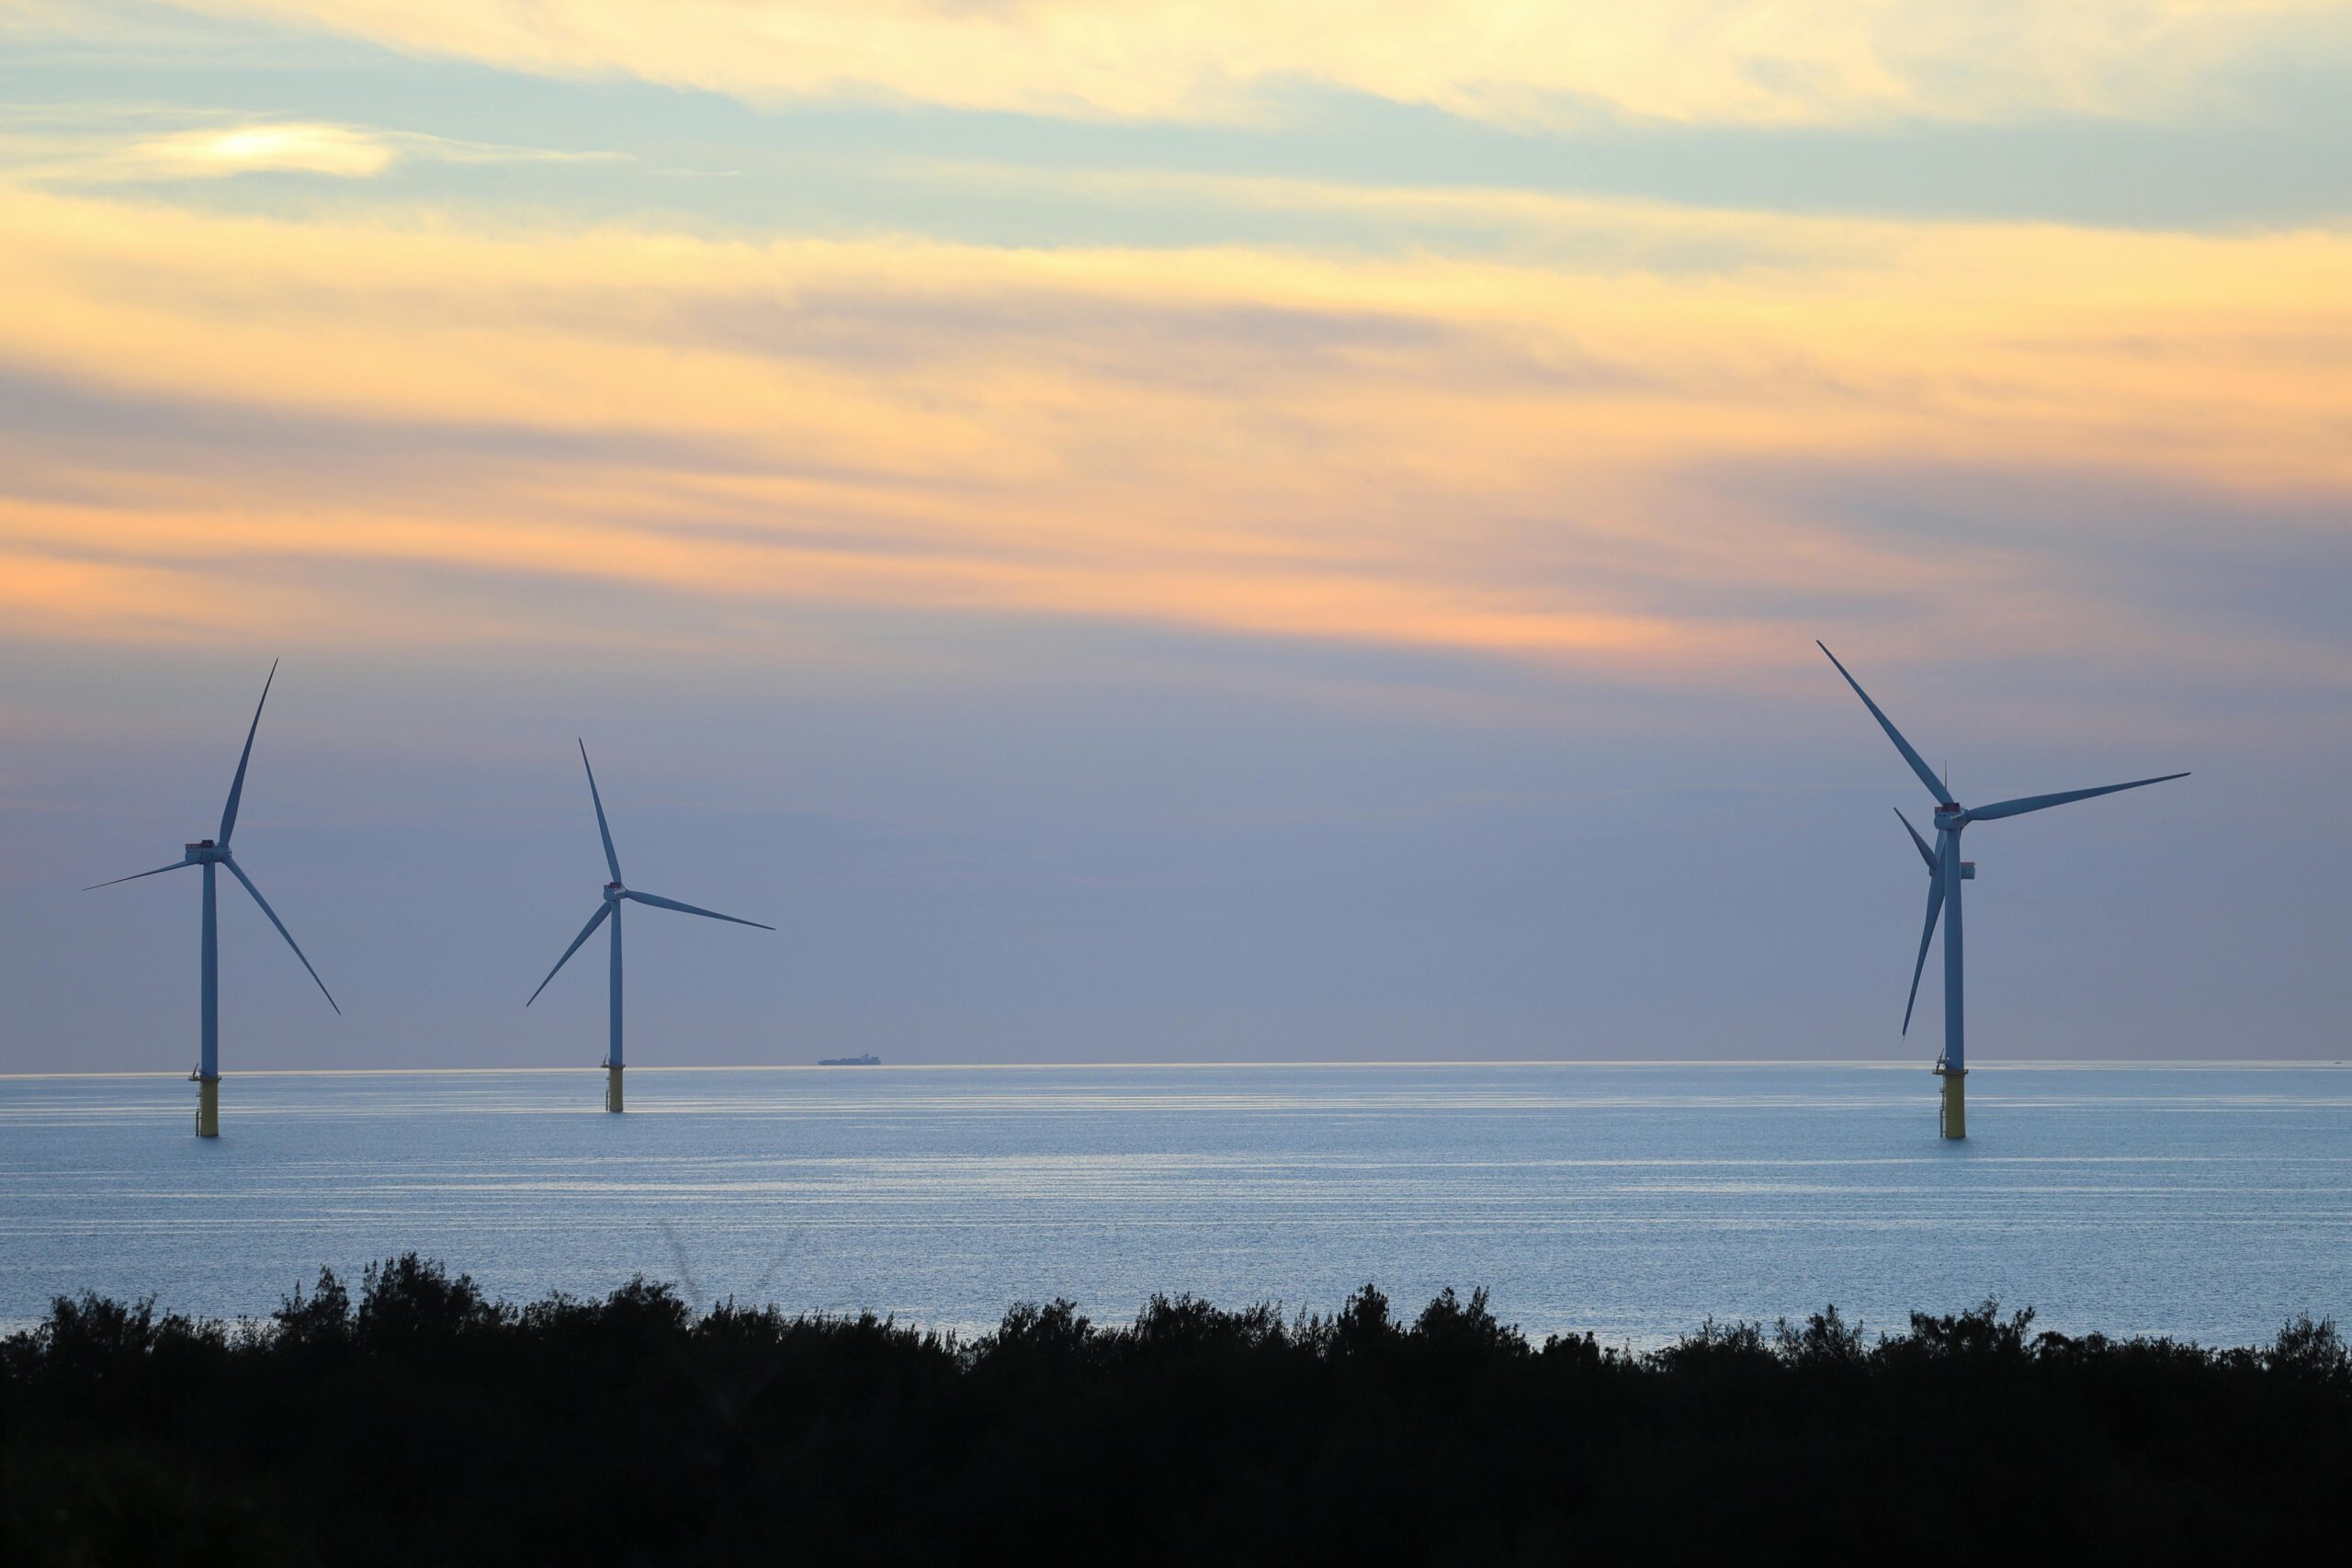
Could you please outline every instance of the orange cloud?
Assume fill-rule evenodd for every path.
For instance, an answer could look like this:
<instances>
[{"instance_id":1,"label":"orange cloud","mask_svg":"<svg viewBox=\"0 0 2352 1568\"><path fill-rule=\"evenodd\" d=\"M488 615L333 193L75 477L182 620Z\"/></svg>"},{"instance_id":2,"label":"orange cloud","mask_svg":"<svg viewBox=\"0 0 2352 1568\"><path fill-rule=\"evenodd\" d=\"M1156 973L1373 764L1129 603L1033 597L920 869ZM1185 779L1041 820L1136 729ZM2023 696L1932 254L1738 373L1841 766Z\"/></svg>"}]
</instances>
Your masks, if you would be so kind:
<instances>
[{"instance_id":1,"label":"orange cloud","mask_svg":"<svg viewBox=\"0 0 2352 1568\"><path fill-rule=\"evenodd\" d=\"M2098 615L1992 553L1921 558L1698 477L1749 464L1986 464L2113 469L2258 498L2342 495L2352 483L2341 357L2352 342L2352 238L2329 232L2211 237L1685 213L1633 204L1557 203L1532 214L1667 236L1688 231L1769 261L1699 273L1224 249L1017 251L916 240L732 243L639 229L462 229L425 214L262 220L0 187L0 372L77 411L9 442L0 493L0 600L50 636L219 635L189 590L266 569L331 636L374 640L465 635L466 620L399 569L642 589L714 605L713 637L733 611L802 605L1087 617L1214 632L1433 649L1669 677L1740 668L1792 638L1770 597L1970 592L2041 637L2081 637Z\"/></svg>"}]
</instances>

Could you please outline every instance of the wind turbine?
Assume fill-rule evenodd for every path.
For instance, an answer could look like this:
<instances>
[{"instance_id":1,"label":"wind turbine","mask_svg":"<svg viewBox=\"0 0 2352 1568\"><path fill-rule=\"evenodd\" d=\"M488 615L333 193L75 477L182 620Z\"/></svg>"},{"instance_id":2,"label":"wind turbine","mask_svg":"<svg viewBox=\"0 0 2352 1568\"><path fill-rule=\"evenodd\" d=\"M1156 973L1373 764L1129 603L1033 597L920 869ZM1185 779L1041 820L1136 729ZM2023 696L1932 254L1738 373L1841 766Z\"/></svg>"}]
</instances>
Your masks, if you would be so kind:
<instances>
[{"instance_id":1,"label":"wind turbine","mask_svg":"<svg viewBox=\"0 0 2352 1568\"><path fill-rule=\"evenodd\" d=\"M183 861L95 886L87 891L189 866L200 866L203 871L200 978L200 1056L196 1077L200 1088L196 1135L204 1138L218 1137L218 964L216 867L224 867L239 881L294 952L339 1017L339 1008L296 942L252 879L233 860L230 846L257 726L277 664L274 660L238 763L215 840L207 839L185 845Z\"/></svg>"},{"instance_id":2,"label":"wind turbine","mask_svg":"<svg viewBox=\"0 0 2352 1568\"><path fill-rule=\"evenodd\" d=\"M1970 823L2005 818L2076 801L2188 776L2182 773L2084 789L2010 799L1974 808L1963 808L1951 798L1951 792L1824 643L1816 643L1848 682L1933 797L1936 841L1933 849L1895 808L1927 867L1930 880L1925 923L1903 1026L1906 1034L1928 950L1935 935L1939 913L1949 910L1943 945L1945 1045L1934 1070L1942 1079L1940 1130L1945 1138L1965 1138L1962 882L1974 878L1974 864L1959 859L1961 834Z\"/></svg>"},{"instance_id":3,"label":"wind turbine","mask_svg":"<svg viewBox=\"0 0 2352 1568\"><path fill-rule=\"evenodd\" d=\"M594 801L604 852L612 879L603 887L603 902L526 1003L528 1007L603 921L610 919L609 988L609 1037L605 1109L610 1112L623 1111L623 962L621 905L624 900L773 931L774 928L626 887L583 741L579 743Z\"/></svg>"}]
</instances>

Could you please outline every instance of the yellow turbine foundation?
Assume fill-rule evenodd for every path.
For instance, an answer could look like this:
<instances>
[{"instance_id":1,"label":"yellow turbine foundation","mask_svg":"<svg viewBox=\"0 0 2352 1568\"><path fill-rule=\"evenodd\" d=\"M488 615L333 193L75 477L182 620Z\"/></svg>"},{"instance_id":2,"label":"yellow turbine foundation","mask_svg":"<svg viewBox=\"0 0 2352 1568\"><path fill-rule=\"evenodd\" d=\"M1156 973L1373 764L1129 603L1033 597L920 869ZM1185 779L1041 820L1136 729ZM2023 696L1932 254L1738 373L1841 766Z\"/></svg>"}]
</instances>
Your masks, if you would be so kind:
<instances>
[{"instance_id":1,"label":"yellow turbine foundation","mask_svg":"<svg viewBox=\"0 0 2352 1568\"><path fill-rule=\"evenodd\" d=\"M623 1088L623 1066L612 1064L608 1068L607 1083L605 1096L605 1108L608 1112L622 1112L624 1109Z\"/></svg>"},{"instance_id":2,"label":"yellow turbine foundation","mask_svg":"<svg viewBox=\"0 0 2352 1568\"><path fill-rule=\"evenodd\" d=\"M217 1138L219 1134L219 1078L215 1077L199 1078L199 1100L197 1121L197 1135L203 1138Z\"/></svg>"},{"instance_id":3,"label":"yellow turbine foundation","mask_svg":"<svg viewBox=\"0 0 2352 1568\"><path fill-rule=\"evenodd\" d=\"M1939 1068L1942 1080L1941 1105L1939 1119L1941 1136L1951 1140L1966 1138L1964 1082L1965 1069L1953 1071Z\"/></svg>"}]
</instances>

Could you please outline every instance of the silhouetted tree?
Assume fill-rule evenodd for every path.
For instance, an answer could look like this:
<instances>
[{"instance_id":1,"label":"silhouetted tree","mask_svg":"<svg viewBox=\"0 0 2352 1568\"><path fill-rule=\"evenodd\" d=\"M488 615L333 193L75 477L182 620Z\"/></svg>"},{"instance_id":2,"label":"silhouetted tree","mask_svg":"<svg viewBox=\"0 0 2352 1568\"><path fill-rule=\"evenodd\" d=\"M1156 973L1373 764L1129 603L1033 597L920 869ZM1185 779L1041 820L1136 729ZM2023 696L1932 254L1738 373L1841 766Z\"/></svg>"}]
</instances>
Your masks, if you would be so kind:
<instances>
[{"instance_id":1,"label":"silhouetted tree","mask_svg":"<svg viewBox=\"0 0 2352 1568\"><path fill-rule=\"evenodd\" d=\"M1861 1323L1848 1324L1840 1315L1834 1303L1821 1312L1810 1315L1802 1327L1794 1327L1784 1318L1778 1321L1774 1337L1774 1349L1783 1361L1802 1371L1858 1371L1868 1362L1870 1352Z\"/></svg>"},{"instance_id":2,"label":"silhouetted tree","mask_svg":"<svg viewBox=\"0 0 2352 1568\"><path fill-rule=\"evenodd\" d=\"M2296 1318L2267 1347L2215 1350L2172 1339L2032 1333L2033 1314L1985 1303L1873 1338L1831 1306L1796 1325L1708 1321L1676 1342L1641 1355L1568 1334L1534 1348L1476 1292L1442 1292L1408 1323L1368 1284L1329 1317L1157 1295L1127 1324L1096 1325L1068 1300L1015 1304L993 1331L967 1341L877 1318L808 1316L726 1301L698 1314L670 1286L638 1276L599 1300L556 1295L518 1307L488 1299L470 1279L411 1253L367 1268L356 1299L326 1269L259 1324L208 1323L89 1294L56 1299L42 1324L0 1340L0 1556L10 1567L113 1562L348 1562L1089 1560L1268 1562L1333 1558L1464 1563L1747 1558L1984 1557L2030 1540L2041 1553L2163 1560L2312 1556L2335 1543L2331 1499L2352 1458L2352 1356L2332 1322ZM1986 1506L1955 1509L1940 1452L1969 1454Z\"/></svg>"}]
</instances>

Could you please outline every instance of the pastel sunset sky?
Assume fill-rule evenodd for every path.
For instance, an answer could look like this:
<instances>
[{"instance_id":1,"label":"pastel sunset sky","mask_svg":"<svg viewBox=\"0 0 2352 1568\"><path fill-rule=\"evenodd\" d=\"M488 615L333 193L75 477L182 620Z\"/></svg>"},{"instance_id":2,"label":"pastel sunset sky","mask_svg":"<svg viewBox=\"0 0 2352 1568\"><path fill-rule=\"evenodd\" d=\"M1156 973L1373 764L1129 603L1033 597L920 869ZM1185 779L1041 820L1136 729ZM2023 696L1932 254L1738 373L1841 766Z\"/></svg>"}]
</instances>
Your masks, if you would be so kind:
<instances>
[{"instance_id":1,"label":"pastel sunset sky","mask_svg":"<svg viewBox=\"0 0 2352 1568\"><path fill-rule=\"evenodd\" d=\"M650 916L630 925L631 1064L792 1061L868 1048L903 1061L1574 1057L1935 1057L1933 1031L1895 1037L1925 887L1889 808L1926 798L1813 643L1834 648L1968 802L2193 768L2190 780L1971 832L1973 1056L2335 1057L2345 1054L2352 909L2352 6L2277 0L1537 4L1197 0L0 0L0 1070L185 1069L194 1052L194 879L79 893L210 832L263 673L281 657L236 847L351 1016L336 1021L249 905L224 906L225 1067L588 1064L602 1053L601 957L521 1010L605 880L572 739L587 739L631 885L776 924L776 935Z\"/></svg>"}]
</instances>

